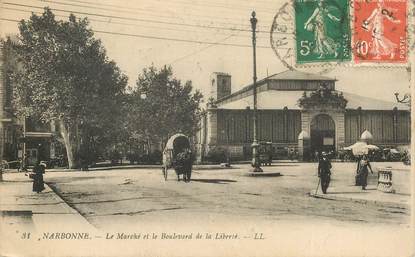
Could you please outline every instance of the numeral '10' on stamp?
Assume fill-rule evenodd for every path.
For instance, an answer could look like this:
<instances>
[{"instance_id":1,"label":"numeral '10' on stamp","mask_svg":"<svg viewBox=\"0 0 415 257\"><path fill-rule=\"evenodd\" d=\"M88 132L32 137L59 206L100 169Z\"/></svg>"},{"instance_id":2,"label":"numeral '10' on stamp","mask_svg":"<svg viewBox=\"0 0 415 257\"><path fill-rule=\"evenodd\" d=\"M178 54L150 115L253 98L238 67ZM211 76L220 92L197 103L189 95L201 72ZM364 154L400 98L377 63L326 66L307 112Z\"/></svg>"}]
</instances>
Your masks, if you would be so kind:
<instances>
[{"instance_id":1,"label":"numeral '10' on stamp","mask_svg":"<svg viewBox=\"0 0 415 257\"><path fill-rule=\"evenodd\" d=\"M373 1L361 0L356 0L353 2L354 14L354 31L353 44L354 58L355 62L407 62L407 39L406 30L407 18L406 14L407 10L407 0L377 0Z\"/></svg>"}]
</instances>

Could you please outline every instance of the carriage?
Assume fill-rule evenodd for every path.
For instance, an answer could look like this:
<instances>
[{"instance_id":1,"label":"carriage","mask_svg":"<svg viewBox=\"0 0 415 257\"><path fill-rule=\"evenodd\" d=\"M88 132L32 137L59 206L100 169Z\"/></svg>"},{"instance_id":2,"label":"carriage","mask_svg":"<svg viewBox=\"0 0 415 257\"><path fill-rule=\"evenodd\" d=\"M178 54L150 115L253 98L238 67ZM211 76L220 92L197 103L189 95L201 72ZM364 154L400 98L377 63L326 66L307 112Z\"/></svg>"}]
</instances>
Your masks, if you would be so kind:
<instances>
[{"instance_id":1,"label":"carriage","mask_svg":"<svg viewBox=\"0 0 415 257\"><path fill-rule=\"evenodd\" d=\"M261 163L261 165L266 165L271 166L273 157L273 151L274 151L273 147L272 142L260 142L258 150L259 154L259 158Z\"/></svg>"},{"instance_id":2,"label":"carriage","mask_svg":"<svg viewBox=\"0 0 415 257\"><path fill-rule=\"evenodd\" d=\"M180 175L183 175L183 179L185 182L189 182L191 177L192 167L192 156L189 138L183 134L175 134L168 140L163 153L163 162L162 169L163 175L165 180L167 180L168 170L170 168L174 168L179 182L180 180Z\"/></svg>"}]
</instances>

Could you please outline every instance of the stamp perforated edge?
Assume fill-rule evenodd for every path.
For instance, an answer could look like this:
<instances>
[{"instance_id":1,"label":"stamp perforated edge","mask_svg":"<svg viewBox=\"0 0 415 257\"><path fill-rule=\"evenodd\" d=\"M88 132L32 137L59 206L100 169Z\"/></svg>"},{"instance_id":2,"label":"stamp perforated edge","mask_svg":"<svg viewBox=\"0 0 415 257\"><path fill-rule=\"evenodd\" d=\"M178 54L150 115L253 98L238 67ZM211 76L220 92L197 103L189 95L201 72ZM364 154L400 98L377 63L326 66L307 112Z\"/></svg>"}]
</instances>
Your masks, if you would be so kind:
<instances>
[{"instance_id":1,"label":"stamp perforated edge","mask_svg":"<svg viewBox=\"0 0 415 257\"><path fill-rule=\"evenodd\" d=\"M274 52L284 65L291 69L292 68L317 68L356 67L379 68L402 68L406 69L410 67L411 63L411 51L415 51L415 36L408 30L410 26L414 26L414 33L415 31L415 25L412 21L415 16L415 0L407 0L407 23L406 27L407 45L407 61L403 63L404 62L366 62L354 63L354 52L351 47L351 61L342 62L334 61L327 61L304 63L297 63L296 57L294 54L293 61L294 65L290 65L285 61L281 60L281 58L277 53L272 44L272 35L273 31L272 29L276 20L276 17L279 13L282 8L286 5L291 5L291 16L295 18L294 0L291 0L284 3L278 10L274 17L270 35L270 40L271 46ZM353 42L354 30L353 32L354 24L353 25L354 18L354 8L351 8L351 4L354 0L350 0L349 7L350 22L349 26L351 31L351 42ZM295 41L296 43L296 31L294 28L293 37L294 41L293 46L294 53L297 51ZM414 13L411 11L414 10Z\"/></svg>"}]
</instances>

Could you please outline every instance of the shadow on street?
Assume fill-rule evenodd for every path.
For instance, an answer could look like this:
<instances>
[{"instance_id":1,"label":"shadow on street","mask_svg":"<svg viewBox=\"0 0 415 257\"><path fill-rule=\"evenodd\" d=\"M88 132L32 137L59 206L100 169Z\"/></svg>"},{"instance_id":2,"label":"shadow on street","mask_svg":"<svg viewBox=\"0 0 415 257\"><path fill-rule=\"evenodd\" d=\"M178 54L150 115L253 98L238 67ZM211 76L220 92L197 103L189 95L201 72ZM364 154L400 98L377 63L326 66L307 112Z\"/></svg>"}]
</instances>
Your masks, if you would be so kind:
<instances>
[{"instance_id":1,"label":"shadow on street","mask_svg":"<svg viewBox=\"0 0 415 257\"><path fill-rule=\"evenodd\" d=\"M233 184L233 182L237 182L236 180L222 179L193 179L190 181L195 182L207 183L222 184L228 184L232 182Z\"/></svg>"}]
</instances>

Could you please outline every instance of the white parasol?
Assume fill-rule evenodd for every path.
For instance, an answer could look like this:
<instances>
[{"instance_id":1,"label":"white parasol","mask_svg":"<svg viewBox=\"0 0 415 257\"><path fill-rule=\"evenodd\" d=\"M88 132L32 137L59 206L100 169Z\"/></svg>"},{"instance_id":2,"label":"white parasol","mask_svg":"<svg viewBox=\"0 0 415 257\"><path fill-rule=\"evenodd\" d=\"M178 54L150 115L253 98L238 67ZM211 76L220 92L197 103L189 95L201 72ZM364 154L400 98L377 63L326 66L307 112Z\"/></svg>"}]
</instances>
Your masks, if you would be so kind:
<instances>
[{"instance_id":1,"label":"white parasol","mask_svg":"<svg viewBox=\"0 0 415 257\"><path fill-rule=\"evenodd\" d=\"M368 154L369 150L379 150L379 147L375 145L371 145L366 143L367 142L356 142L356 143L350 146L346 147L344 147L344 150L352 150L353 155L358 156L356 155L361 155Z\"/></svg>"}]
</instances>

